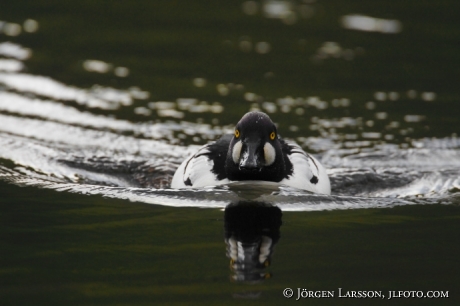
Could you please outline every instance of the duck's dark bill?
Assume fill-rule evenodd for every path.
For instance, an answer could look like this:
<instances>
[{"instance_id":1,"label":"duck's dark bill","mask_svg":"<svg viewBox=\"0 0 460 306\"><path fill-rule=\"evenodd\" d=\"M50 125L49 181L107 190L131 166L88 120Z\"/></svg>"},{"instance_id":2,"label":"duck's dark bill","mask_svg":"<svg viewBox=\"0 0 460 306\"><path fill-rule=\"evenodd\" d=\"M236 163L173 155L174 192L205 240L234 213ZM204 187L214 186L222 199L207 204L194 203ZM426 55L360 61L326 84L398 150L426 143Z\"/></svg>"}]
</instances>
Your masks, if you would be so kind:
<instances>
[{"instance_id":1,"label":"duck's dark bill","mask_svg":"<svg viewBox=\"0 0 460 306\"><path fill-rule=\"evenodd\" d=\"M261 170L263 166L261 161L262 159L260 155L259 144L260 143L252 141L253 142L248 142L243 145L242 157L240 161L239 168L241 171L248 172L256 172Z\"/></svg>"}]
</instances>

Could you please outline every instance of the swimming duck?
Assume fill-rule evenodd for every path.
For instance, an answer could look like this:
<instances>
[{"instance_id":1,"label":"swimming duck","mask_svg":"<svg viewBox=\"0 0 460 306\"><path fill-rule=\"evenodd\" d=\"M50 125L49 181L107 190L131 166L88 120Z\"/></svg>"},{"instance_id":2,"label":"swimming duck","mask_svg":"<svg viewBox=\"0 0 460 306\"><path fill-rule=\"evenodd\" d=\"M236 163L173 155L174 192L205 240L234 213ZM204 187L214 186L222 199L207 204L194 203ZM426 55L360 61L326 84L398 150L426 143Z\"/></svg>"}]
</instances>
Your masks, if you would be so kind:
<instances>
[{"instance_id":1,"label":"swimming duck","mask_svg":"<svg viewBox=\"0 0 460 306\"><path fill-rule=\"evenodd\" d=\"M284 140L279 137L276 126L266 113L253 111L244 115L235 127L233 135L229 134L223 136L218 140L205 145L181 164L174 174L171 184L171 188L201 187L231 183L235 181L268 181L310 191L315 193L330 194L330 182L325 169L314 157L307 153L296 143Z\"/></svg>"}]
</instances>

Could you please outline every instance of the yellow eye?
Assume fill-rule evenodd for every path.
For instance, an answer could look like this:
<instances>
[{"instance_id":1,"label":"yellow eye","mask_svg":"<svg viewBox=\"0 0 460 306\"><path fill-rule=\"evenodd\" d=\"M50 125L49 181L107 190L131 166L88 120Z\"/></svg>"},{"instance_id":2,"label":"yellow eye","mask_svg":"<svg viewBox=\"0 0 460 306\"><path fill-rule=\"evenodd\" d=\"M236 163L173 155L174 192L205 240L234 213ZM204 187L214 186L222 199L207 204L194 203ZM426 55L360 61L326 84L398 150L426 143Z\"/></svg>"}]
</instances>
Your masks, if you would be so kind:
<instances>
[{"instance_id":1,"label":"yellow eye","mask_svg":"<svg viewBox=\"0 0 460 306\"><path fill-rule=\"evenodd\" d=\"M273 140L275 139L276 135L275 131L274 133L273 131L270 135L270 139Z\"/></svg>"},{"instance_id":2,"label":"yellow eye","mask_svg":"<svg viewBox=\"0 0 460 306\"><path fill-rule=\"evenodd\" d=\"M236 129L234 133L235 137L238 138L240 137L240 133L238 129Z\"/></svg>"}]
</instances>

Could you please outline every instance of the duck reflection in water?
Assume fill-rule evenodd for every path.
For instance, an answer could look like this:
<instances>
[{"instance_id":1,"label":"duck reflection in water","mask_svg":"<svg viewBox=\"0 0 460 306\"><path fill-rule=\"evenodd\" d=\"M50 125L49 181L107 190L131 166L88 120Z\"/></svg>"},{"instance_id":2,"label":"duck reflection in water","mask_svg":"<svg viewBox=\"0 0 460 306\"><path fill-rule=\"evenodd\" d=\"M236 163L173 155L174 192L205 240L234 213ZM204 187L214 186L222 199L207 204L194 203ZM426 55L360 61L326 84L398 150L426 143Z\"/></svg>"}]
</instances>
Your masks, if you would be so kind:
<instances>
[{"instance_id":1,"label":"duck reflection in water","mask_svg":"<svg viewBox=\"0 0 460 306\"><path fill-rule=\"evenodd\" d=\"M241 201L239 202L230 204L226 207L224 216L225 236L225 240L227 247L227 255L230 259L231 280L235 281L250 282L259 282L271 277L270 273L265 270L270 266L274 248L280 237L280 227L282 223L281 219L282 213L278 207L261 202L247 201Z\"/></svg>"}]
</instances>

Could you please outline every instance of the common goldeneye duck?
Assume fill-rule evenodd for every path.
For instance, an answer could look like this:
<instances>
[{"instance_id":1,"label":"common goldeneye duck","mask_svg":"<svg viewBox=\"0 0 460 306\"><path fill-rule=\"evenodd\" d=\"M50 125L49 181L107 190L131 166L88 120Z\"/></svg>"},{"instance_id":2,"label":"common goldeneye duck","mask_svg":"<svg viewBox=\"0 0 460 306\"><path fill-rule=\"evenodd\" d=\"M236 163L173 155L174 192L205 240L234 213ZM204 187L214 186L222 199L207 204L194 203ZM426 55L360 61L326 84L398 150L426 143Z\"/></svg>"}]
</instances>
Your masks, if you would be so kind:
<instances>
[{"instance_id":1,"label":"common goldeneye duck","mask_svg":"<svg viewBox=\"0 0 460 306\"><path fill-rule=\"evenodd\" d=\"M235 181L268 181L310 191L315 193L330 194L330 182L325 169L314 157L303 151L299 145L279 138L276 127L267 114L260 112L249 112L243 116L236 126L233 134L224 135L216 141L203 146L194 154L185 160L176 171L171 184L171 188L201 187L231 183Z\"/></svg>"}]
</instances>

